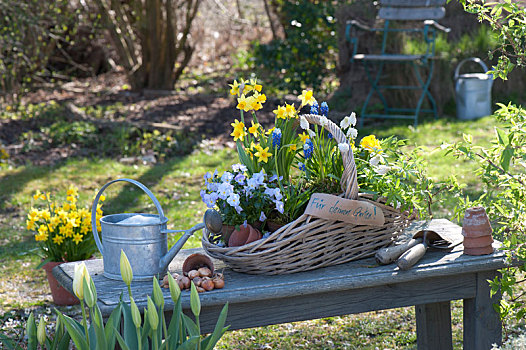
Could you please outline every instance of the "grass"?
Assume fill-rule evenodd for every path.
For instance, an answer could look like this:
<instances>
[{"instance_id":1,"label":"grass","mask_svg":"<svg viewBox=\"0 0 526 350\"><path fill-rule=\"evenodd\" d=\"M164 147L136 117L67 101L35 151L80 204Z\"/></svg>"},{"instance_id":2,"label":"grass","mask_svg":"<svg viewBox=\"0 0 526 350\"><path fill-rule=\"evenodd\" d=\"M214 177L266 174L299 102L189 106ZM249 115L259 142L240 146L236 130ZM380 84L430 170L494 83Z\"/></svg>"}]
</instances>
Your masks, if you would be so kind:
<instances>
[{"instance_id":1,"label":"grass","mask_svg":"<svg viewBox=\"0 0 526 350\"><path fill-rule=\"evenodd\" d=\"M36 247L33 237L25 228L25 215L33 204L32 195L36 190L64 194L71 183L79 187L80 203L88 205L100 187L110 180L124 177L136 179L149 187L159 200L169 220L168 227L174 229L189 228L200 221L205 208L200 199L199 192L203 183L202 177L207 170L224 170L236 161L236 155L232 149L202 146L189 156L176 158L154 165L126 165L111 159L72 159L54 166L40 167L28 165L11 169L0 169L0 305L2 310L0 320L0 331L6 324L7 314L12 311L50 305L50 297L42 270L33 269L39 262L39 258L26 252ZM416 347L414 308L402 308L342 317L337 317L229 332L219 344L219 349L268 349L272 348L289 349L303 348L316 349L337 348L341 349L410 348ZM493 134L494 118L488 117L475 121L459 121L451 119L424 122L416 129L400 124L388 125L360 130L361 137L373 132L380 137L395 135L401 138L407 138L411 147L420 146L429 166L429 174L438 180L453 174L467 186L466 192L474 196L481 192L472 164L445 156L439 145L461 140L463 132L472 133L475 143L488 144ZM106 189L105 214L121 212L156 212L153 203L140 190L129 185L115 184ZM455 348L462 348L462 311L460 302L453 302L453 329ZM437 216L450 217L454 204L453 197L437 208ZM186 243L185 248L200 246L200 237L195 236ZM178 237L171 237L169 244L173 244Z\"/></svg>"}]
</instances>

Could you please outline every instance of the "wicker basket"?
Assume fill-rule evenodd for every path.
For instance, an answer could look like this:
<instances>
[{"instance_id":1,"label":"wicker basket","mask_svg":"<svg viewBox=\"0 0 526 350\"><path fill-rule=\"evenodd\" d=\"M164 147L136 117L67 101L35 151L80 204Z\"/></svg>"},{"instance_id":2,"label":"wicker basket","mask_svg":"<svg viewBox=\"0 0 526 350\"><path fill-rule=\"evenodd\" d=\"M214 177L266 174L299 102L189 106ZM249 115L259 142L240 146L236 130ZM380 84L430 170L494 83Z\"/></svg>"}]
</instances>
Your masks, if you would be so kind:
<instances>
[{"instance_id":1,"label":"wicker basket","mask_svg":"<svg viewBox=\"0 0 526 350\"><path fill-rule=\"evenodd\" d=\"M389 245L413 219L391 207L386 205L380 201L373 201L371 196L358 194L357 174L352 149L343 154L344 171L341 182L341 187L344 192L341 196L345 198L372 202L383 211L385 222L383 226L356 225L343 222L318 218L304 214L294 221L273 232L269 237L238 247L220 247L212 243L209 239L209 232L205 230L202 239L203 248L210 256L222 260L228 264L233 270L253 274L285 274L305 271L327 266L339 264L371 256L375 253L376 249ZM348 143L346 136L334 122L328 121L324 128L331 133L338 143ZM315 115L308 114L303 116L311 123L321 125L322 117Z\"/></svg>"}]
</instances>

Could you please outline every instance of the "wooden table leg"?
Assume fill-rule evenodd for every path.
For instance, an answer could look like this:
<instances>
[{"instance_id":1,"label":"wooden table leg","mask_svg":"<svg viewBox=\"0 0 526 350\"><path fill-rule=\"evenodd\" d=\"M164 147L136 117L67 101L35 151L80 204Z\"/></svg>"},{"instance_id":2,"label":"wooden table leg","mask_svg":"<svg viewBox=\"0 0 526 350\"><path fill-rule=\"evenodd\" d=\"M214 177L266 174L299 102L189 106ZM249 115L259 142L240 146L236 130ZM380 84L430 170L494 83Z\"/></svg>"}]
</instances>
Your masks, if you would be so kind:
<instances>
[{"instance_id":1,"label":"wooden table leg","mask_svg":"<svg viewBox=\"0 0 526 350\"><path fill-rule=\"evenodd\" d=\"M416 305L415 310L416 315L417 337L417 348L421 350L428 349L445 350L452 349L451 315L450 301L433 303L430 304Z\"/></svg>"},{"instance_id":2,"label":"wooden table leg","mask_svg":"<svg viewBox=\"0 0 526 350\"><path fill-rule=\"evenodd\" d=\"M502 296L498 293L490 299L490 287L487 280L493 280L498 273L497 271L490 271L477 273L476 292L476 298L464 299L464 336L463 341L465 350L491 349L493 343L501 345L502 341L502 324L499 315L493 308L493 304L498 302Z\"/></svg>"}]
</instances>

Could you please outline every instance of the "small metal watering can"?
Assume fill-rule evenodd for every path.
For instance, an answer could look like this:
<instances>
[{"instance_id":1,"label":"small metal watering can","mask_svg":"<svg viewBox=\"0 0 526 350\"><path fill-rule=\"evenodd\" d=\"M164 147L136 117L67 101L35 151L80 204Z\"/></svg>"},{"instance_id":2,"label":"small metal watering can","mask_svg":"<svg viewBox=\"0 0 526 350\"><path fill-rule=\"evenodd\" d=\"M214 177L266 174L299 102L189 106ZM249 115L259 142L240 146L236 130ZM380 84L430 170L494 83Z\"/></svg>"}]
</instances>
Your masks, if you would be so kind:
<instances>
[{"instance_id":1,"label":"small metal watering can","mask_svg":"<svg viewBox=\"0 0 526 350\"><path fill-rule=\"evenodd\" d=\"M474 119L492 114L491 109L491 91L493 83L493 76L485 73L488 68L480 58L468 58L460 62L455 71L454 77L455 81L456 100L457 106L457 118L464 120ZM466 62L474 62L479 64L485 72L483 73L470 73L460 74L460 69Z\"/></svg>"},{"instance_id":2,"label":"small metal watering can","mask_svg":"<svg viewBox=\"0 0 526 350\"><path fill-rule=\"evenodd\" d=\"M93 202L91 220L93 235L98 248L103 256L104 276L113 279L120 280L120 250L124 251L132 267L134 280L149 280L155 275L164 275L170 263L188 239L194 232L202 229L206 226L211 232L217 232L221 230L221 216L215 211L206 211L205 216L205 223L201 223L187 230L170 230L166 228L168 220L164 215L161 205L151 191L140 182L124 178L111 181L104 185L97 194ZM100 219L101 227L101 240L97 231L96 214L97 206L101 195L107 187L116 182L127 182L135 185L144 191L151 198L159 214L150 214L124 213L104 216ZM168 251L167 246L167 234L185 232L177 243ZM137 220L132 219L135 216Z\"/></svg>"}]
</instances>

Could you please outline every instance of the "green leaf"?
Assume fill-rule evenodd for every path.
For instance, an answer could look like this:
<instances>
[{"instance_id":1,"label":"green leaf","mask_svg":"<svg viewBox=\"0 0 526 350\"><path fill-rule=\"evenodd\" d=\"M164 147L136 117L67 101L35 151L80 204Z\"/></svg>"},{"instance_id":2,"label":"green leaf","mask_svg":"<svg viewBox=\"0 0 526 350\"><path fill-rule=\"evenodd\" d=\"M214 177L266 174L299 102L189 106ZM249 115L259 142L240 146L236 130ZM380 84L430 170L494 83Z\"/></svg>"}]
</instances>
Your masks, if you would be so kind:
<instances>
[{"instance_id":1,"label":"green leaf","mask_svg":"<svg viewBox=\"0 0 526 350\"><path fill-rule=\"evenodd\" d=\"M76 347L80 350L89 350L88 344L85 337L86 337L82 329L75 320L68 316L64 315L57 311L58 316L64 324L74 343Z\"/></svg>"},{"instance_id":2,"label":"green leaf","mask_svg":"<svg viewBox=\"0 0 526 350\"><path fill-rule=\"evenodd\" d=\"M118 329L121 322L122 316L122 300L118 305L112 312L106 323L105 329L105 333L107 341L108 347L110 349L115 349L116 338L115 334L114 329Z\"/></svg>"},{"instance_id":3,"label":"green leaf","mask_svg":"<svg viewBox=\"0 0 526 350\"><path fill-rule=\"evenodd\" d=\"M131 310L130 306L126 303L122 302L123 320L123 336L126 341L126 344L133 350L139 349L138 348L137 331L133 321Z\"/></svg>"},{"instance_id":4,"label":"green leaf","mask_svg":"<svg viewBox=\"0 0 526 350\"><path fill-rule=\"evenodd\" d=\"M126 343L126 342L123 338L119 333L117 329L115 328L114 327L114 332L116 336L118 342L120 346L123 350L131 350Z\"/></svg>"},{"instance_id":5,"label":"green leaf","mask_svg":"<svg viewBox=\"0 0 526 350\"><path fill-rule=\"evenodd\" d=\"M191 290L190 301L192 313L197 317L199 316L201 310L201 306L199 296L194 283L192 281L191 286Z\"/></svg>"},{"instance_id":6,"label":"green leaf","mask_svg":"<svg viewBox=\"0 0 526 350\"><path fill-rule=\"evenodd\" d=\"M502 153L501 157L500 162L501 167L507 172L509 171L509 166L512 158L514 154L514 150L515 149L511 148L508 144Z\"/></svg>"},{"instance_id":7,"label":"green leaf","mask_svg":"<svg viewBox=\"0 0 526 350\"><path fill-rule=\"evenodd\" d=\"M498 136L499 144L506 146L509 144L509 138L507 133L503 130L499 128L496 128L496 131Z\"/></svg>"},{"instance_id":8,"label":"green leaf","mask_svg":"<svg viewBox=\"0 0 526 350\"><path fill-rule=\"evenodd\" d=\"M185 327L187 331L190 336L199 336L200 334L198 325L194 322L191 318L184 314L182 314L182 319L183 317Z\"/></svg>"},{"instance_id":9,"label":"green leaf","mask_svg":"<svg viewBox=\"0 0 526 350\"><path fill-rule=\"evenodd\" d=\"M91 324L94 326L97 342L97 349L104 349L108 348L108 345L106 339L106 334L104 330L104 324L101 312L99 307L96 305L92 310L91 317L92 321L95 321Z\"/></svg>"},{"instance_id":10,"label":"green leaf","mask_svg":"<svg viewBox=\"0 0 526 350\"><path fill-rule=\"evenodd\" d=\"M216 344L220 339L226 330L224 330L224 324L225 324L228 311L228 302L223 308L219 316L213 332L208 338L203 341L202 345L205 350L213 349Z\"/></svg>"},{"instance_id":11,"label":"green leaf","mask_svg":"<svg viewBox=\"0 0 526 350\"><path fill-rule=\"evenodd\" d=\"M200 337L198 336L192 336L186 341L178 347L178 350L185 350L196 349L199 343L200 339Z\"/></svg>"}]
</instances>

